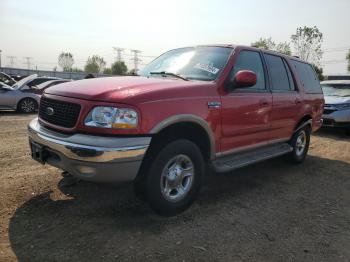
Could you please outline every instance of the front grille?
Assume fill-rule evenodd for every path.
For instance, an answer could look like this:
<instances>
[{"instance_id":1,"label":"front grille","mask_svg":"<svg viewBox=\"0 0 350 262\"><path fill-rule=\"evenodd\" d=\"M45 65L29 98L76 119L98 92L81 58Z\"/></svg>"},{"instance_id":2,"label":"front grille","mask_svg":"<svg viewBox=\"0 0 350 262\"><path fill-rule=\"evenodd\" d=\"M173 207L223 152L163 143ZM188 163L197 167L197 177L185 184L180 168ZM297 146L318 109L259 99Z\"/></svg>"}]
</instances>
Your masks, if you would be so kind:
<instances>
[{"instance_id":1,"label":"front grille","mask_svg":"<svg viewBox=\"0 0 350 262\"><path fill-rule=\"evenodd\" d=\"M78 104L63 101L55 100L44 97L42 97L40 101L39 113L39 117L49 123L59 126L70 128L74 127L78 119L80 111L80 105Z\"/></svg>"}]
</instances>

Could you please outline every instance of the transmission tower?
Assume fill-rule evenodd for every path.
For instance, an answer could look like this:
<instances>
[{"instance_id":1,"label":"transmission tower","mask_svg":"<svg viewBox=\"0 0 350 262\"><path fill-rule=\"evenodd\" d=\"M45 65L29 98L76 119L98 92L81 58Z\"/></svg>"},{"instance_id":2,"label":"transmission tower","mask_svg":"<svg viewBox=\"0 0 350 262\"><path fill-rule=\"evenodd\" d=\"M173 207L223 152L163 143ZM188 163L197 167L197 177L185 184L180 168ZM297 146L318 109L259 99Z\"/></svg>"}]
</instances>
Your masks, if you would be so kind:
<instances>
[{"instance_id":1,"label":"transmission tower","mask_svg":"<svg viewBox=\"0 0 350 262\"><path fill-rule=\"evenodd\" d=\"M27 66L28 71L31 67L31 63L32 65L31 60L34 58L30 57L24 57L25 61L24 64L28 65Z\"/></svg>"},{"instance_id":2,"label":"transmission tower","mask_svg":"<svg viewBox=\"0 0 350 262\"><path fill-rule=\"evenodd\" d=\"M10 67L14 67L15 63L16 56L7 56L7 57L9 61L8 67L9 66Z\"/></svg>"},{"instance_id":3,"label":"transmission tower","mask_svg":"<svg viewBox=\"0 0 350 262\"><path fill-rule=\"evenodd\" d=\"M134 70L136 74L138 70L138 66L139 62L143 61L138 57L141 52L140 50L131 50L131 52L133 55L134 56L130 59L134 62Z\"/></svg>"},{"instance_id":4,"label":"transmission tower","mask_svg":"<svg viewBox=\"0 0 350 262\"><path fill-rule=\"evenodd\" d=\"M113 48L113 49L116 53L117 51L117 54L116 61L121 62L122 60L122 53L124 50L124 48L114 47Z\"/></svg>"}]
</instances>

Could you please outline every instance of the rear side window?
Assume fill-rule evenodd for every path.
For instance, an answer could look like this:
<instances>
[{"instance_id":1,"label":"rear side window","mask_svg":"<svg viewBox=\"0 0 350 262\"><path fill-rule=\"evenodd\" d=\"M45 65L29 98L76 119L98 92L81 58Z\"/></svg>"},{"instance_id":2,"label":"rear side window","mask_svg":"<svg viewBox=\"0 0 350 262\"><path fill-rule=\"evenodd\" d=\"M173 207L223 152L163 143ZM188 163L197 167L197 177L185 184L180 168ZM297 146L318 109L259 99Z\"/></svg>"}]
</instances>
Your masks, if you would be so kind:
<instances>
[{"instance_id":1,"label":"rear side window","mask_svg":"<svg viewBox=\"0 0 350 262\"><path fill-rule=\"evenodd\" d=\"M289 78L288 76L287 69L285 66L284 62L281 57L276 56L267 54L265 54L266 61L268 66L268 71L270 75L272 83L272 90L290 91L294 89L293 88L290 84Z\"/></svg>"},{"instance_id":2,"label":"rear side window","mask_svg":"<svg viewBox=\"0 0 350 262\"><path fill-rule=\"evenodd\" d=\"M257 82L254 86L246 88L244 89L263 90L265 89L265 80L263 64L259 53L254 51L241 51L238 57L230 76L231 76L231 80L239 70L249 70L254 72L257 76Z\"/></svg>"},{"instance_id":3,"label":"rear side window","mask_svg":"<svg viewBox=\"0 0 350 262\"><path fill-rule=\"evenodd\" d=\"M301 82L303 86L305 93L322 93L322 90L317 76L314 70L310 64L303 63L298 61L292 60L292 63L295 68Z\"/></svg>"}]
</instances>

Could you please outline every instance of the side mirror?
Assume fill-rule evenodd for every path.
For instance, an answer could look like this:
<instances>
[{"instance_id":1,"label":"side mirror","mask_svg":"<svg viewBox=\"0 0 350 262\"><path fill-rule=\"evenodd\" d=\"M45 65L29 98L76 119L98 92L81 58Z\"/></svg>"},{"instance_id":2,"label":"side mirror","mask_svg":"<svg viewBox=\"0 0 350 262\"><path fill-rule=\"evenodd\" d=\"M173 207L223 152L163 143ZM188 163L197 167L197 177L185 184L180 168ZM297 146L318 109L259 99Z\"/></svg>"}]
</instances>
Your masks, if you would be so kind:
<instances>
[{"instance_id":1,"label":"side mirror","mask_svg":"<svg viewBox=\"0 0 350 262\"><path fill-rule=\"evenodd\" d=\"M256 74L252 71L248 70L241 70L239 71L238 71L231 82L235 87L242 88L254 86L257 82L257 78Z\"/></svg>"}]
</instances>

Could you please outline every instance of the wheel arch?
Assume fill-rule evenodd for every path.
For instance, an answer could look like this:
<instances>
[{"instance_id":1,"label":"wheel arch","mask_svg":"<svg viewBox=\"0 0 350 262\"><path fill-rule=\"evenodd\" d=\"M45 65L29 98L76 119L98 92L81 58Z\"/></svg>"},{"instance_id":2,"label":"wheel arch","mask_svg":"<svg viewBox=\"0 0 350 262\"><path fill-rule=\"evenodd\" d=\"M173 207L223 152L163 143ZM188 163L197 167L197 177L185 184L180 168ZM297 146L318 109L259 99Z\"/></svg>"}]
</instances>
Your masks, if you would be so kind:
<instances>
[{"instance_id":1,"label":"wheel arch","mask_svg":"<svg viewBox=\"0 0 350 262\"><path fill-rule=\"evenodd\" d=\"M313 120L311 115L304 115L295 126L294 129L293 133L297 132L299 130L304 127L308 125L309 125L311 129L312 127L312 122Z\"/></svg>"},{"instance_id":2,"label":"wheel arch","mask_svg":"<svg viewBox=\"0 0 350 262\"><path fill-rule=\"evenodd\" d=\"M170 134L170 133L179 138L187 138L194 142L198 145L202 152L204 157L209 160L215 158L215 139L212 130L207 122L202 118L198 116L189 114L182 114L180 115L176 115L165 119L156 125L150 132L153 136L152 140L155 139L163 134Z\"/></svg>"}]
</instances>

